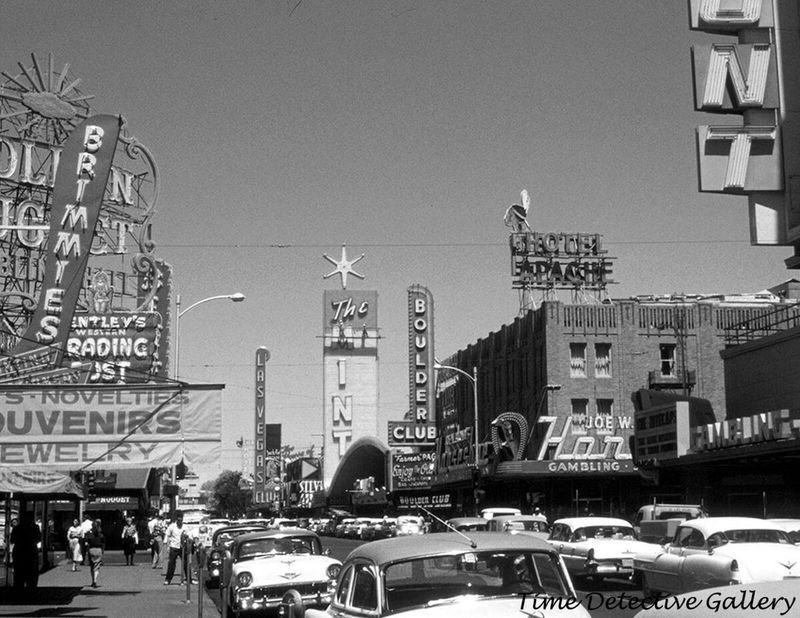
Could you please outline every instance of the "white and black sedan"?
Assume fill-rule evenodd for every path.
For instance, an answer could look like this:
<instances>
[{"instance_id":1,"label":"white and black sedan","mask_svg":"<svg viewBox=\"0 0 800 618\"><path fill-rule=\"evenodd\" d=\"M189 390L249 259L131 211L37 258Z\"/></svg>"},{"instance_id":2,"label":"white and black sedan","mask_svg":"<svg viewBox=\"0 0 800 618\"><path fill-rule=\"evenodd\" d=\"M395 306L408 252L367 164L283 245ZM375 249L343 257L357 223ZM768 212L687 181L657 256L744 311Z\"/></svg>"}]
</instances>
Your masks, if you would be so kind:
<instances>
[{"instance_id":1,"label":"white and black sedan","mask_svg":"<svg viewBox=\"0 0 800 618\"><path fill-rule=\"evenodd\" d=\"M448 533L403 536L367 543L353 550L345 561L338 579L334 596L327 610L305 609L305 618L379 618L392 615L401 618L444 617L473 618L524 618L532 616L587 618L589 614L576 597L570 578L558 553L544 541L528 536L491 532Z\"/></svg>"},{"instance_id":2,"label":"white and black sedan","mask_svg":"<svg viewBox=\"0 0 800 618\"><path fill-rule=\"evenodd\" d=\"M634 558L637 554L657 549L658 545L638 541L632 525L628 521L618 518L589 516L558 519L553 523L548 541L561 555L573 579L599 579L610 577L630 578L633 574L634 566Z\"/></svg>"},{"instance_id":3,"label":"white and black sedan","mask_svg":"<svg viewBox=\"0 0 800 618\"><path fill-rule=\"evenodd\" d=\"M330 601L342 562L330 557L323 549L319 537L314 533L304 529L269 530L242 535L235 539L230 549L231 571L227 600L230 610L237 616L278 608L285 594L290 590L306 606L326 606Z\"/></svg>"}]
</instances>

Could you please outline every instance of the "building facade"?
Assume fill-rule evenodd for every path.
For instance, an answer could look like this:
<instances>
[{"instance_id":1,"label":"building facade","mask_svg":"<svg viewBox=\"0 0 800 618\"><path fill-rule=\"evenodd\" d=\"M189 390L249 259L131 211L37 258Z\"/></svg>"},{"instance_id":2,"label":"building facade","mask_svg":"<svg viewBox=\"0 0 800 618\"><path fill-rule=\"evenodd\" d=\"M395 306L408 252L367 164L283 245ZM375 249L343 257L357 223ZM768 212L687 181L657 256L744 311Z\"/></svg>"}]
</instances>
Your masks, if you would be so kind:
<instances>
[{"instance_id":1,"label":"building facade","mask_svg":"<svg viewBox=\"0 0 800 618\"><path fill-rule=\"evenodd\" d=\"M631 448L639 392L660 393L679 399L706 400L716 422L726 419L725 371L721 353L731 326L765 315L787 302L783 297L767 292L750 296L715 296L641 297L596 304L573 305L551 300L454 354L444 362L476 376L475 385L455 375L440 371L437 401L439 432L434 490L450 489L455 495L454 511L468 512L484 505L513 505L529 511L538 506L551 517L593 513L630 517L640 505L653 499L679 499L684 492L679 483L658 485L652 475L636 466ZM477 407L473 401L473 390L477 392Z\"/></svg>"}]
</instances>

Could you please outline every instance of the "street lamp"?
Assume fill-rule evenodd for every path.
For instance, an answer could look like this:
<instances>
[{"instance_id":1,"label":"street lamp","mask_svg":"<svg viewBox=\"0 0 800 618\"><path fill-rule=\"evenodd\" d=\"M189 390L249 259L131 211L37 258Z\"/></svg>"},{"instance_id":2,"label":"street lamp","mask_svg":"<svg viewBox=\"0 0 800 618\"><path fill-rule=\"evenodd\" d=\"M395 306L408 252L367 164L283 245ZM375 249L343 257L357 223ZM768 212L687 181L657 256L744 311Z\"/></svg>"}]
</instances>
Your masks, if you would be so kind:
<instances>
[{"instance_id":1,"label":"street lamp","mask_svg":"<svg viewBox=\"0 0 800 618\"><path fill-rule=\"evenodd\" d=\"M210 301L227 299L233 302L241 302L245 300L245 295L241 293L233 293L235 294L213 296L202 299L194 303L181 311L181 296L177 294L176 301L176 325L175 348L175 380L179 381L180 345L181 323L181 317L186 313L199 305Z\"/></svg>"},{"instance_id":2,"label":"street lamp","mask_svg":"<svg viewBox=\"0 0 800 618\"><path fill-rule=\"evenodd\" d=\"M433 368L437 371L444 369L448 369L456 372L464 376L472 383L473 391L474 417L473 437L474 447L474 454L472 479L473 497L475 501L476 516L478 506L476 493L478 486L477 484L479 467L478 462L479 440L478 401L478 388L477 367L473 365L472 375L457 367L441 364L435 357Z\"/></svg>"},{"instance_id":3,"label":"street lamp","mask_svg":"<svg viewBox=\"0 0 800 618\"><path fill-rule=\"evenodd\" d=\"M227 299L233 302L241 302L245 300L245 295L241 293L233 293L235 294L213 296L202 299L181 310L181 295L176 295L176 320L175 343L175 381L179 383L180 345L181 321L181 317L186 313L199 305L210 301ZM173 494L170 498L170 517L174 514L176 507L176 498ZM171 484L176 485L176 467L173 466L171 472Z\"/></svg>"},{"instance_id":4,"label":"street lamp","mask_svg":"<svg viewBox=\"0 0 800 618\"><path fill-rule=\"evenodd\" d=\"M478 448L479 444L478 425L478 392L477 367L473 366L472 375L457 367L442 364L435 358L433 368L437 371L444 369L448 369L456 372L466 377L472 383L473 391L474 415L474 434L473 438L474 442L474 467L478 468Z\"/></svg>"},{"instance_id":5,"label":"street lamp","mask_svg":"<svg viewBox=\"0 0 800 618\"><path fill-rule=\"evenodd\" d=\"M562 388L562 384L550 383L546 383L543 389L536 408L534 417L530 423L528 437L526 441L525 447L522 452L525 453L534 434L534 425L539 417L548 393L552 391L557 391Z\"/></svg>"}]
</instances>

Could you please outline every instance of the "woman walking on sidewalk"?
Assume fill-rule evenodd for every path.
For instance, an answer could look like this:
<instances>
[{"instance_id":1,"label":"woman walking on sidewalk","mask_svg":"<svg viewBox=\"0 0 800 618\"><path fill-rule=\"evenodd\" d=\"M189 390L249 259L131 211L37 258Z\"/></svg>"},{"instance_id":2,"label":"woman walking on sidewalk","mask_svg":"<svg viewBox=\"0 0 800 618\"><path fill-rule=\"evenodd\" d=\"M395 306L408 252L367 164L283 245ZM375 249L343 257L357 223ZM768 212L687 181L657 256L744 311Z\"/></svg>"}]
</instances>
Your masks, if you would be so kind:
<instances>
[{"instance_id":1,"label":"woman walking on sidewalk","mask_svg":"<svg viewBox=\"0 0 800 618\"><path fill-rule=\"evenodd\" d=\"M92 587L97 588L100 571L103 564L103 555L105 547L105 539L101 529L101 521L98 519L94 521L90 532L86 534L84 538L87 550L91 573Z\"/></svg>"},{"instance_id":2,"label":"woman walking on sidewalk","mask_svg":"<svg viewBox=\"0 0 800 618\"><path fill-rule=\"evenodd\" d=\"M73 521L73 525L69 528L67 534L69 551L72 564L72 571L78 570L78 566L83 560L81 548L83 533L79 519L75 518Z\"/></svg>"},{"instance_id":3,"label":"woman walking on sidewalk","mask_svg":"<svg viewBox=\"0 0 800 618\"><path fill-rule=\"evenodd\" d=\"M138 533L132 517L126 517L126 524L123 528L122 533L122 538L123 550L126 560L126 565L130 566L134 565L134 560L136 545L138 545Z\"/></svg>"}]
</instances>

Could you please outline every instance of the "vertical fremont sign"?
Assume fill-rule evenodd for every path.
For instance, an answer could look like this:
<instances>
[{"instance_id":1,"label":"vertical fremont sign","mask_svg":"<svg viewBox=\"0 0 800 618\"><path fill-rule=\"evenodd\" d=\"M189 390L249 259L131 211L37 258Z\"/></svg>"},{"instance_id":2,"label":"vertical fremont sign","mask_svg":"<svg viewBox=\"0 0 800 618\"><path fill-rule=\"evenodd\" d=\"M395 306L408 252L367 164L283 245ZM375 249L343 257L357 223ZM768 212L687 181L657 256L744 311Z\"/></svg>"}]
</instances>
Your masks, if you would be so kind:
<instances>
[{"instance_id":1,"label":"vertical fremont sign","mask_svg":"<svg viewBox=\"0 0 800 618\"><path fill-rule=\"evenodd\" d=\"M265 411L266 371L266 365L270 358L270 354L267 348L260 347L256 349L255 362L255 442L253 502L257 504L266 502L266 485L270 480L265 473L265 462L267 457Z\"/></svg>"},{"instance_id":2,"label":"vertical fremont sign","mask_svg":"<svg viewBox=\"0 0 800 618\"><path fill-rule=\"evenodd\" d=\"M692 46L694 77L695 109L700 112L725 115L726 123L717 125L705 125L697 127L697 150L700 191L748 196L751 239L753 245L788 245L800 248L800 102L800 77L796 69L800 48L798 6L796 0L741 0L737 2L722 2L718 0L689 0L690 29L710 34L711 43ZM786 261L788 268L800 268L800 254Z\"/></svg>"}]
</instances>

